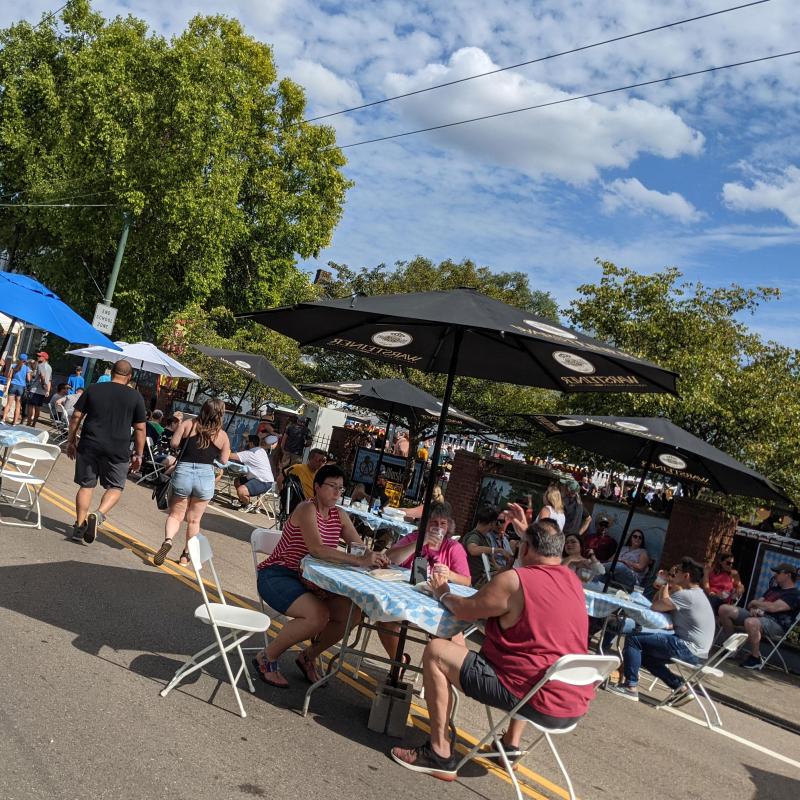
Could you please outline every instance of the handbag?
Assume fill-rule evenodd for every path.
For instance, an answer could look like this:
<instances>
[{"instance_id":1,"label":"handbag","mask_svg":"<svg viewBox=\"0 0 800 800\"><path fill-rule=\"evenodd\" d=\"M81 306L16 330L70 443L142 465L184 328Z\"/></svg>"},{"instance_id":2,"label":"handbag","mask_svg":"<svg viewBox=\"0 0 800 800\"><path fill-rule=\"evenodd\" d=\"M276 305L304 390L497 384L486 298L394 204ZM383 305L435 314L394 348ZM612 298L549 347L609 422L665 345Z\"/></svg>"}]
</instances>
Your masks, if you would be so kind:
<instances>
[{"instance_id":1,"label":"handbag","mask_svg":"<svg viewBox=\"0 0 800 800\"><path fill-rule=\"evenodd\" d=\"M189 436L184 441L177 459L169 475L162 475L153 490L152 496L159 510L168 510L171 493L172 480L176 469L185 451Z\"/></svg>"}]
</instances>

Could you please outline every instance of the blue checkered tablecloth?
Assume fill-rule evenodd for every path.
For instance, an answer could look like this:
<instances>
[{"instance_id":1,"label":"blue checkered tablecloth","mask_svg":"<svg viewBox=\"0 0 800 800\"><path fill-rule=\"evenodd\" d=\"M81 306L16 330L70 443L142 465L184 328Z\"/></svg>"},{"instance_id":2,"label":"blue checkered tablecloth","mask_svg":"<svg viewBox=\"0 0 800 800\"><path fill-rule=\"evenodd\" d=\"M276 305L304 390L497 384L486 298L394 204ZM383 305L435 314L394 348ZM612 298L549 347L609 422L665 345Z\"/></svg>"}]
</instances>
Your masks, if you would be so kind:
<instances>
[{"instance_id":1,"label":"blue checkered tablecloth","mask_svg":"<svg viewBox=\"0 0 800 800\"><path fill-rule=\"evenodd\" d=\"M400 520L394 520L387 517L382 517L352 506L347 506L340 504L339 507L350 515L356 516L368 524L372 529L376 531L382 528L391 528L398 531L403 535L408 534L416 530L416 525Z\"/></svg>"},{"instance_id":2,"label":"blue checkered tablecloth","mask_svg":"<svg viewBox=\"0 0 800 800\"><path fill-rule=\"evenodd\" d=\"M20 426L0 425L0 448L7 448L20 443L38 443L40 441L36 434L32 433L30 429L26 430L24 426Z\"/></svg>"},{"instance_id":3,"label":"blue checkered tablecloth","mask_svg":"<svg viewBox=\"0 0 800 800\"><path fill-rule=\"evenodd\" d=\"M650 608L650 602L640 594L633 594L630 599L619 598L614 593L607 594L584 587L585 598L587 613L592 617L603 618L621 608L625 609L628 616L636 622L647 628L662 629L666 630L672 627L670 618L663 613L654 611Z\"/></svg>"},{"instance_id":4,"label":"blue checkered tablecloth","mask_svg":"<svg viewBox=\"0 0 800 800\"><path fill-rule=\"evenodd\" d=\"M408 582L409 570L402 570L405 580L401 582L378 581L365 570L337 565L307 556L302 560L303 576L325 590L350 598L369 617L371 622L396 622L407 621L435 636L449 638L467 629L472 623L459 621L430 596L416 590ZM468 597L476 591L470 587L451 584L451 592Z\"/></svg>"}]
</instances>

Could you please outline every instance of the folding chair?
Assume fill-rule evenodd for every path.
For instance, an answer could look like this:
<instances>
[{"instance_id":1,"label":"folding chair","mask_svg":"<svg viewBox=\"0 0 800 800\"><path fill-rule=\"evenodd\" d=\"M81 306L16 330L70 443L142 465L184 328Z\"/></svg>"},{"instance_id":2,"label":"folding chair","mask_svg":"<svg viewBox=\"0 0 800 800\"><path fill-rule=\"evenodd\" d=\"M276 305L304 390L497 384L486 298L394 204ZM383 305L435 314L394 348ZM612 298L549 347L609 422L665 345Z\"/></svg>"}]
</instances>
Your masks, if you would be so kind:
<instances>
[{"instance_id":1,"label":"folding chair","mask_svg":"<svg viewBox=\"0 0 800 800\"><path fill-rule=\"evenodd\" d=\"M278 495L271 490L251 498L251 502L242 510L246 512L263 513L273 522L273 526L277 522L278 514L276 509L280 499Z\"/></svg>"},{"instance_id":2,"label":"folding chair","mask_svg":"<svg viewBox=\"0 0 800 800\"><path fill-rule=\"evenodd\" d=\"M257 528L252 531L250 539L254 569L257 579L258 566L264 558L272 554L282 535L280 531L266 528ZM266 613L266 606L259 593L258 595L261 611ZM260 647L246 647L242 651L257 651L261 649ZM265 648L269 642L265 629L264 634Z\"/></svg>"},{"instance_id":3,"label":"folding chair","mask_svg":"<svg viewBox=\"0 0 800 800\"><path fill-rule=\"evenodd\" d=\"M564 655L557 660L540 679L510 711L504 712L502 718L495 724L490 706L485 705L490 730L457 764L456 771L473 758L500 759L511 780L518 800L524 799L513 768L501 741L501 729L505 729L513 718L527 722L539 732L540 736L523 751L523 755L531 751L543 739L547 742L566 781L570 800L576 800L571 780L555 747L552 736L573 732L578 721L565 728L548 728L525 717L519 712L539 690L551 681L558 681L575 686L584 686L603 682L620 664L619 659L612 656ZM494 743L495 751L480 750L491 739ZM455 709L458 696L451 686Z\"/></svg>"},{"instance_id":4,"label":"folding chair","mask_svg":"<svg viewBox=\"0 0 800 800\"><path fill-rule=\"evenodd\" d=\"M722 722L716 707L701 681L708 677L721 678L725 675L719 667L724 661L735 653L747 639L747 633L734 633L702 664L696 665L674 658L669 662L676 666L689 694L698 704L705 718L708 728L722 727ZM656 708L671 707L681 696L681 687L671 692L664 700L657 704ZM712 722L709 709L713 712L716 722ZM651 691L659 679L655 679L650 687Z\"/></svg>"},{"instance_id":5,"label":"folding chair","mask_svg":"<svg viewBox=\"0 0 800 800\"><path fill-rule=\"evenodd\" d=\"M782 664L784 671L789 675L789 670L785 660L779 649L789 635L800 623L800 611L781 638L777 641L768 635L766 632L762 631L762 638L766 640L773 648L766 657L761 657L761 663L757 669L761 672L772 657L777 654Z\"/></svg>"},{"instance_id":6,"label":"folding chair","mask_svg":"<svg viewBox=\"0 0 800 800\"><path fill-rule=\"evenodd\" d=\"M144 457L142 465L141 476L136 483L138 485L147 480L155 481L166 469L164 465L156 462L153 449L153 441L149 435L146 439Z\"/></svg>"},{"instance_id":7,"label":"folding chair","mask_svg":"<svg viewBox=\"0 0 800 800\"><path fill-rule=\"evenodd\" d=\"M66 412L62 406L55 406L55 415L51 418L55 429L55 434L49 443L60 446L67 440L69 433L69 418Z\"/></svg>"},{"instance_id":8,"label":"folding chair","mask_svg":"<svg viewBox=\"0 0 800 800\"><path fill-rule=\"evenodd\" d=\"M215 641L191 657L178 669L170 682L159 694L164 697L185 677L201 669L216 658L222 658L242 717L247 717L236 685L243 672L250 692L254 693L255 689L244 661L241 644L253 634L260 632L265 633L270 624L270 618L261 612L227 604L213 563L211 547L205 535L199 534L189 539L187 547L199 588L203 598L203 604L196 608L195 617L213 628ZM201 571L206 563L209 567L220 602L215 604L209 601ZM228 656L231 650L237 650L241 665L234 676Z\"/></svg>"},{"instance_id":9,"label":"folding chair","mask_svg":"<svg viewBox=\"0 0 800 800\"><path fill-rule=\"evenodd\" d=\"M55 445L40 443L20 443L10 447L3 468L0 472L0 481L6 481L19 485L13 496L0 494L4 505L28 510L23 519L28 519L32 511L36 509L36 523L30 523L0 518L0 524L41 529L40 494L48 479L61 453L60 448ZM43 473L36 475L37 469L40 464L44 465ZM24 491L27 495L27 503L21 498Z\"/></svg>"}]
</instances>

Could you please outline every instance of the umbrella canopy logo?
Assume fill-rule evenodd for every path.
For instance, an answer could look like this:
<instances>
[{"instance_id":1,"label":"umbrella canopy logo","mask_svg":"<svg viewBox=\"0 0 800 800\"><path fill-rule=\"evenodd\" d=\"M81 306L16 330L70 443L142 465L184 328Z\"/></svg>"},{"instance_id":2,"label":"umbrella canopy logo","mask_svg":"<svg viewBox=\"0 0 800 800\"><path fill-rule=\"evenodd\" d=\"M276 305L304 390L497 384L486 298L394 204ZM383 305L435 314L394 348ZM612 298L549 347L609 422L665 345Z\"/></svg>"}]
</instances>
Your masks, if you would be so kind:
<instances>
[{"instance_id":1,"label":"umbrella canopy logo","mask_svg":"<svg viewBox=\"0 0 800 800\"><path fill-rule=\"evenodd\" d=\"M248 370L251 369L251 365L247 362L242 360L235 360L234 362L236 366L242 369Z\"/></svg>"},{"instance_id":2,"label":"umbrella canopy logo","mask_svg":"<svg viewBox=\"0 0 800 800\"><path fill-rule=\"evenodd\" d=\"M639 432L647 432L648 428L645 426L640 424L627 422L628 421L616 421L614 424L618 427L627 430ZM683 467L687 466L684 463Z\"/></svg>"},{"instance_id":3,"label":"umbrella canopy logo","mask_svg":"<svg viewBox=\"0 0 800 800\"><path fill-rule=\"evenodd\" d=\"M658 455L658 460L664 465L672 469L679 470L685 470L687 467L687 462L676 455L666 453Z\"/></svg>"},{"instance_id":4,"label":"umbrella canopy logo","mask_svg":"<svg viewBox=\"0 0 800 800\"><path fill-rule=\"evenodd\" d=\"M574 340L578 337L571 332L557 327L533 320L526 319L522 321L532 328L542 333L566 339Z\"/></svg>"},{"instance_id":5,"label":"umbrella canopy logo","mask_svg":"<svg viewBox=\"0 0 800 800\"><path fill-rule=\"evenodd\" d=\"M409 334L403 331L393 330L387 330L374 334L371 338L372 342L382 347L397 348L405 347L413 342L413 337Z\"/></svg>"},{"instance_id":6,"label":"umbrella canopy logo","mask_svg":"<svg viewBox=\"0 0 800 800\"><path fill-rule=\"evenodd\" d=\"M586 359L573 353L562 351L556 351L552 353L553 359L561 365L574 372L582 374L591 374L595 372L595 368L593 364Z\"/></svg>"},{"instance_id":7,"label":"umbrella canopy logo","mask_svg":"<svg viewBox=\"0 0 800 800\"><path fill-rule=\"evenodd\" d=\"M557 421L557 424L562 427L581 427L584 423L583 421L574 419L562 419Z\"/></svg>"}]
</instances>

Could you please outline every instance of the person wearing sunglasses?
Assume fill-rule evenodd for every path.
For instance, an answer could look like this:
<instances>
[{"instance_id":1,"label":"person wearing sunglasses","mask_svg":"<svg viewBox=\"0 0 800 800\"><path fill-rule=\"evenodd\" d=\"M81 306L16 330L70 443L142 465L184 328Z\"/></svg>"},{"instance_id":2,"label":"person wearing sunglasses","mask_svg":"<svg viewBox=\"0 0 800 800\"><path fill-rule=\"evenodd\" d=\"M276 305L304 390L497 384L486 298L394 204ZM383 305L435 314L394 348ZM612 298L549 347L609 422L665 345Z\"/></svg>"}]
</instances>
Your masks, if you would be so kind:
<instances>
[{"instance_id":1,"label":"person wearing sunglasses","mask_svg":"<svg viewBox=\"0 0 800 800\"><path fill-rule=\"evenodd\" d=\"M732 553L725 551L718 553L714 561L705 566L702 586L708 597L715 614L724 603L736 604L744 591L744 586L741 581L738 571L734 567L734 559Z\"/></svg>"},{"instance_id":2,"label":"person wearing sunglasses","mask_svg":"<svg viewBox=\"0 0 800 800\"><path fill-rule=\"evenodd\" d=\"M619 559L614 569L613 576L616 581L627 586L632 586L641 583L646 574L651 560L645 546L644 532L640 529L635 529L630 534L626 544L621 549ZM604 565L607 571L611 566L611 561Z\"/></svg>"}]
</instances>

